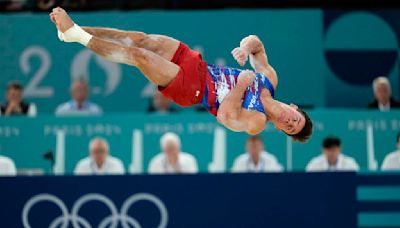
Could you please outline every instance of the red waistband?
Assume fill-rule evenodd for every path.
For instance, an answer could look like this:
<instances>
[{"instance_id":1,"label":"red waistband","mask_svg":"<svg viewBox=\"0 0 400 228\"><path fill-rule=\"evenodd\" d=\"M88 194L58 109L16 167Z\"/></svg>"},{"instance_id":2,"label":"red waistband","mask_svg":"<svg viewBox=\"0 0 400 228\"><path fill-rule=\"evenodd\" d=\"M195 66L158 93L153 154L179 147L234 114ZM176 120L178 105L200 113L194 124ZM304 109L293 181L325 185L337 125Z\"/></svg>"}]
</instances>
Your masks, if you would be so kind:
<instances>
[{"instance_id":1,"label":"red waistband","mask_svg":"<svg viewBox=\"0 0 400 228\"><path fill-rule=\"evenodd\" d=\"M207 96L207 104L209 107L208 111L212 114L212 115L217 116L218 109L216 106L217 95L215 85L215 83L212 78L210 74L207 69L206 78L206 87L208 93Z\"/></svg>"}]
</instances>

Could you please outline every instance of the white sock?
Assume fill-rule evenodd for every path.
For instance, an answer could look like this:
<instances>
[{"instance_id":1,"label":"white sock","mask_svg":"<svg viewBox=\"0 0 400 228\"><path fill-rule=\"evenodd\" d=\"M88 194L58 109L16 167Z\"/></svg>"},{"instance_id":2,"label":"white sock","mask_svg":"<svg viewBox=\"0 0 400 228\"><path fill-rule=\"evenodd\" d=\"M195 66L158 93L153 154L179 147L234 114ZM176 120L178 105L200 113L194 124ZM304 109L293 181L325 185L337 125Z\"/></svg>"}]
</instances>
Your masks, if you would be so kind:
<instances>
[{"instance_id":1,"label":"white sock","mask_svg":"<svg viewBox=\"0 0 400 228\"><path fill-rule=\"evenodd\" d=\"M75 25L73 26L63 33L59 31L58 32L58 36L61 41L68 42L76 42L80 43L85 46L87 46L87 45L92 38L93 36L85 31L79 26L77 24L73 24Z\"/></svg>"}]
</instances>

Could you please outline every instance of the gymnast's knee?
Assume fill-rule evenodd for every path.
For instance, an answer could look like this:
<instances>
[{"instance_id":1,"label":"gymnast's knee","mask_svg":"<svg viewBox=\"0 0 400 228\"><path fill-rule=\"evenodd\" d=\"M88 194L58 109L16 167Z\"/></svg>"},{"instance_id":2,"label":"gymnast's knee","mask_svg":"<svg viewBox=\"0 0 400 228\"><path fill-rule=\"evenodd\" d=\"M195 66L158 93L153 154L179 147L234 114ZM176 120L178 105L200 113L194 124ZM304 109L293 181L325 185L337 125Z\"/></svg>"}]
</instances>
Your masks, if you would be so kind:
<instances>
[{"instance_id":1,"label":"gymnast's knee","mask_svg":"<svg viewBox=\"0 0 400 228\"><path fill-rule=\"evenodd\" d=\"M136 65L141 65L146 64L149 60L149 55L145 49L134 47L130 47L129 50L129 55L131 55L133 63Z\"/></svg>"}]
</instances>

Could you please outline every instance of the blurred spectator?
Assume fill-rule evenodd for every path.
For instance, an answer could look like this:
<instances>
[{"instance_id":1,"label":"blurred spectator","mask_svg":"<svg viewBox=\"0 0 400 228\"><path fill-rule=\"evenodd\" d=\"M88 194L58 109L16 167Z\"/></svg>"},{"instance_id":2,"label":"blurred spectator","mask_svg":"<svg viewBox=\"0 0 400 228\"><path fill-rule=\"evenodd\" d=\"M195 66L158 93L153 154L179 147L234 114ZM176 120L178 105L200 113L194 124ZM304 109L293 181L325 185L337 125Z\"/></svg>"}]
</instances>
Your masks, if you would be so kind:
<instances>
[{"instance_id":1,"label":"blurred spectator","mask_svg":"<svg viewBox=\"0 0 400 228\"><path fill-rule=\"evenodd\" d=\"M82 79L80 79L73 82L71 86L71 92L72 100L69 101L58 106L55 113L57 115L100 115L102 114L102 109L98 105L91 102L87 100L88 98L89 87L86 81Z\"/></svg>"},{"instance_id":2,"label":"blurred spectator","mask_svg":"<svg viewBox=\"0 0 400 228\"><path fill-rule=\"evenodd\" d=\"M112 157L109 153L109 145L107 141L102 138L98 137L91 140L89 146L90 156L79 161L75 169L74 173L77 175L91 175L112 174L124 174L125 170L123 164L118 158Z\"/></svg>"},{"instance_id":3,"label":"blurred spectator","mask_svg":"<svg viewBox=\"0 0 400 228\"><path fill-rule=\"evenodd\" d=\"M3 8L8 11L13 11L22 10L23 8L26 4L27 0L2 0L0 3L1 8Z\"/></svg>"},{"instance_id":4,"label":"blurred spectator","mask_svg":"<svg viewBox=\"0 0 400 228\"><path fill-rule=\"evenodd\" d=\"M26 102L22 100L23 92L23 87L19 82L13 81L7 85L6 94L6 99L5 103L1 104L0 107L0 115L9 116L28 116L32 117L36 116L37 112L37 109L35 104L31 103L26 103Z\"/></svg>"},{"instance_id":5,"label":"blurred spectator","mask_svg":"<svg viewBox=\"0 0 400 228\"><path fill-rule=\"evenodd\" d=\"M148 109L148 112L157 113L167 113L179 111L175 108L174 108L170 100L169 100L162 95L159 91L155 91L150 105Z\"/></svg>"},{"instance_id":6,"label":"blurred spectator","mask_svg":"<svg viewBox=\"0 0 400 228\"><path fill-rule=\"evenodd\" d=\"M368 105L368 108L373 109L378 109L381 111L390 111L390 109L395 108L400 108L400 102L395 100L392 96L391 86L389 80L385 77L382 76L377 78L373 81L373 90L375 98L375 100Z\"/></svg>"},{"instance_id":7,"label":"blurred spectator","mask_svg":"<svg viewBox=\"0 0 400 228\"><path fill-rule=\"evenodd\" d=\"M13 161L9 158L4 156L0 156L0 176L15 176L17 174L15 165Z\"/></svg>"},{"instance_id":8,"label":"blurred spectator","mask_svg":"<svg viewBox=\"0 0 400 228\"><path fill-rule=\"evenodd\" d=\"M85 9L87 4L89 0L63 0L62 3L62 8L67 8L71 10L80 10ZM97 0L94 4L99 3L97 4L101 5L99 4L104 5L104 3L102 4ZM116 1L112 1L110 2L114 2ZM92 1L91 1L92 3L94 2Z\"/></svg>"},{"instance_id":9,"label":"blurred spectator","mask_svg":"<svg viewBox=\"0 0 400 228\"><path fill-rule=\"evenodd\" d=\"M197 173L198 171L197 161L196 161L195 157L190 154L181 151L181 141L178 135L170 132L163 135L160 140L160 144L162 152L157 155L152 159L150 163L148 172L154 174L179 173Z\"/></svg>"},{"instance_id":10,"label":"blurred spectator","mask_svg":"<svg viewBox=\"0 0 400 228\"><path fill-rule=\"evenodd\" d=\"M38 0L36 1L37 3L37 7L39 10L48 11L52 8L55 7L56 1L57 0Z\"/></svg>"},{"instance_id":11,"label":"blurred spectator","mask_svg":"<svg viewBox=\"0 0 400 228\"><path fill-rule=\"evenodd\" d=\"M385 158L382 165L381 170L384 171L396 170L400 170L400 133L398 133L397 138L397 150L393 152L388 154Z\"/></svg>"},{"instance_id":12,"label":"blurred spectator","mask_svg":"<svg viewBox=\"0 0 400 228\"><path fill-rule=\"evenodd\" d=\"M269 153L264 150L264 144L260 136L251 136L247 139L246 148L247 152L241 155L235 159L234 164L232 168L232 172L280 172L284 170L277 160L275 156Z\"/></svg>"},{"instance_id":13,"label":"blurred spectator","mask_svg":"<svg viewBox=\"0 0 400 228\"><path fill-rule=\"evenodd\" d=\"M323 154L312 159L308 164L305 171L358 171L359 167L354 159L345 155L341 153L341 142L339 138L333 136L323 139Z\"/></svg>"}]
</instances>

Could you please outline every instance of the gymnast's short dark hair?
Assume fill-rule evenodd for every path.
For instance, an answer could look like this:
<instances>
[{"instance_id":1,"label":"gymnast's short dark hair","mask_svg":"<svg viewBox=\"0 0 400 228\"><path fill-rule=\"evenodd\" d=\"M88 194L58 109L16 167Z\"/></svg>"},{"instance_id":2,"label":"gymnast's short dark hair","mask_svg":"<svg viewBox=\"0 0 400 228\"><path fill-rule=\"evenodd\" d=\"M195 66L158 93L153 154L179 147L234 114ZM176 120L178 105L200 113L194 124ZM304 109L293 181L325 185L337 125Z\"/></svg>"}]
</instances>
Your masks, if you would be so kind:
<instances>
[{"instance_id":1,"label":"gymnast's short dark hair","mask_svg":"<svg viewBox=\"0 0 400 228\"><path fill-rule=\"evenodd\" d=\"M299 108L296 110L301 113L304 116L305 120L305 124L302 130L296 134L292 135L288 135L290 136L294 139L292 140L298 141L304 143L310 138L313 132L313 125L312 121L306 112Z\"/></svg>"}]
</instances>

